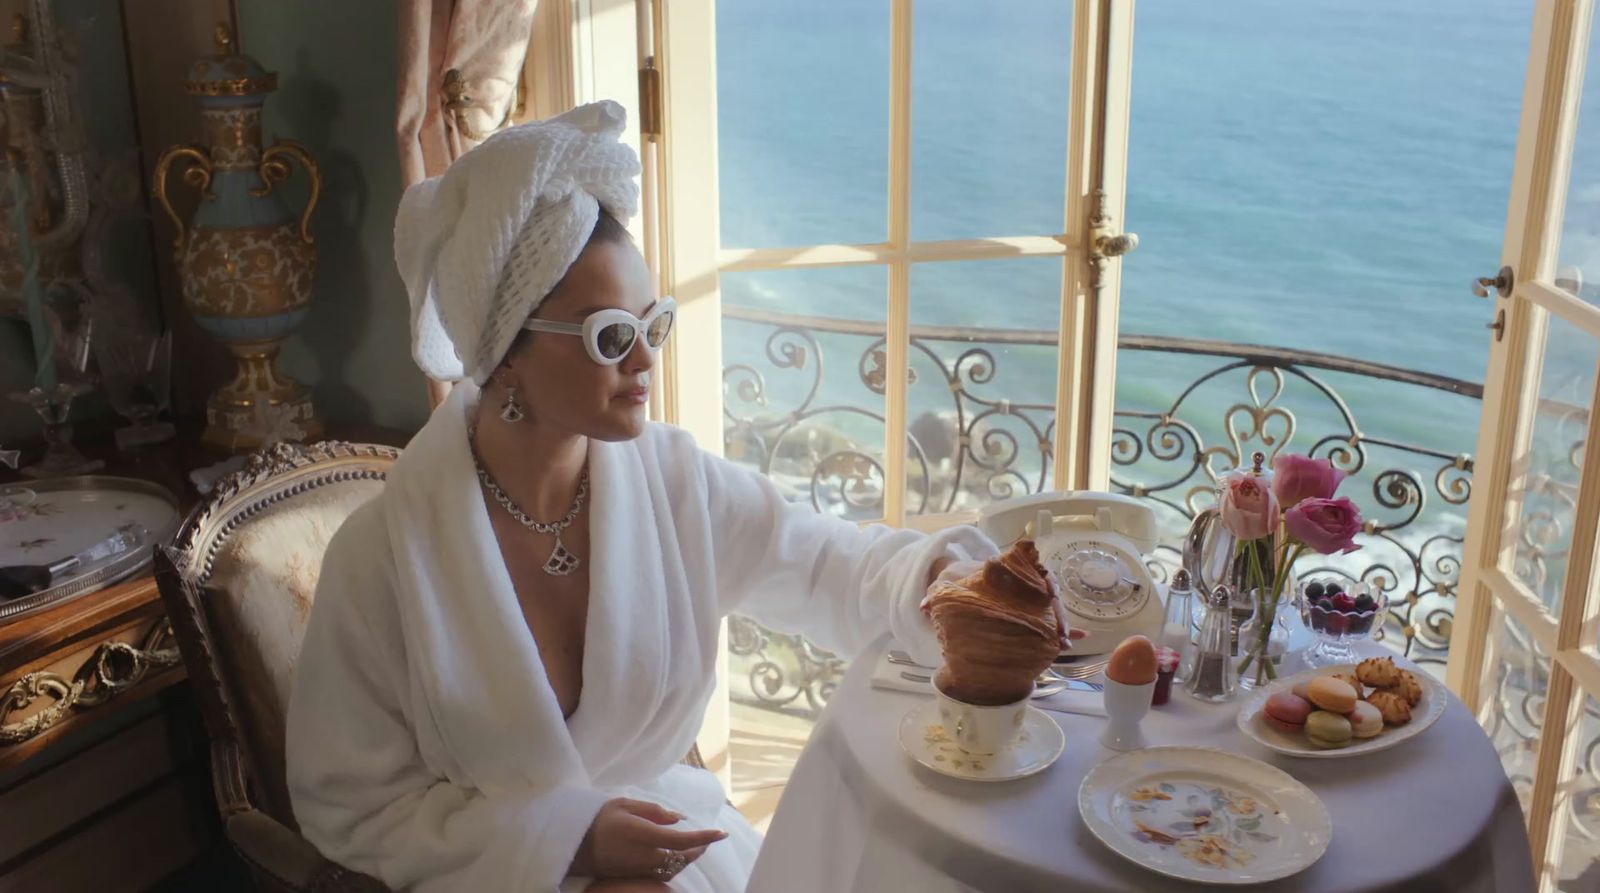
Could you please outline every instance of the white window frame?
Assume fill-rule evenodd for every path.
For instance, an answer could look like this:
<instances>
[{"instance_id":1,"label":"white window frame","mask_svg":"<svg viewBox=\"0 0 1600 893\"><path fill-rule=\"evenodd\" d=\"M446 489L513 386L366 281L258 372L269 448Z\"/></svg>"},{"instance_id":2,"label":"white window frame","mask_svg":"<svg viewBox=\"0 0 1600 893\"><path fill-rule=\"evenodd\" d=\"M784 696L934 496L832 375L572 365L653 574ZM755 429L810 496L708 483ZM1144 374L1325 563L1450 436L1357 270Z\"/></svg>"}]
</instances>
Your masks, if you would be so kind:
<instances>
[{"instance_id":1,"label":"white window frame","mask_svg":"<svg viewBox=\"0 0 1600 893\"><path fill-rule=\"evenodd\" d=\"M1600 655L1583 643L1593 639L1600 598L1596 596L1596 538L1600 528L1600 458L1588 449L1580 476L1559 616L1551 614L1531 588L1511 573L1520 503L1517 486L1533 436L1547 326L1552 317L1600 341L1600 309L1571 295L1555 283L1555 270L1595 0L1537 0L1502 259L1515 273L1514 287L1494 301L1504 332L1491 343L1461 580L1447 672L1448 685L1486 721L1492 712L1496 616L1514 618L1551 658L1533 787L1527 805L1528 831L1542 891L1554 890L1570 813L1567 802L1576 765L1584 694L1600 698ZM1586 435L1589 446L1600 441L1600 393L1590 393Z\"/></svg>"}]
</instances>

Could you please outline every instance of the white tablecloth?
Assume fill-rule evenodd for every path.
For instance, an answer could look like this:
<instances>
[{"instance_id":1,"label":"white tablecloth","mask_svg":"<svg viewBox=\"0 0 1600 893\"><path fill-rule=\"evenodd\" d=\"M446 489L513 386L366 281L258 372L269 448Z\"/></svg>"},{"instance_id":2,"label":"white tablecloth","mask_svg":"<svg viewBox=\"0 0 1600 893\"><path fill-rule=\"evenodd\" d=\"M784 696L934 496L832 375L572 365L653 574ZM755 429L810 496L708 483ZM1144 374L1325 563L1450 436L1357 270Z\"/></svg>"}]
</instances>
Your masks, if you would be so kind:
<instances>
[{"instance_id":1,"label":"white tablecloth","mask_svg":"<svg viewBox=\"0 0 1600 893\"><path fill-rule=\"evenodd\" d=\"M1076 807L1077 790L1088 769L1113 754L1097 742L1104 718L1050 713L1068 736L1065 753L1038 777L981 785L945 777L912 763L896 738L900 718L927 697L875 689L869 684L873 659L858 659L835 692L782 797L748 889L749 893L1067 893L1133 893L1217 889L1156 876L1110 852L1082 823ZM1266 761L1289 772L1314 790L1330 810L1334 829L1331 845L1322 860L1296 876L1254 888L1265 893L1375 893L1382 892L1521 893L1534 890L1532 862L1520 807L1489 740L1461 703L1453 698L1437 725L1402 746L1363 758L1313 761L1280 756L1245 737L1234 724L1239 703L1206 706L1176 689L1170 704L1153 710L1142 725L1151 745L1213 745Z\"/></svg>"}]
</instances>

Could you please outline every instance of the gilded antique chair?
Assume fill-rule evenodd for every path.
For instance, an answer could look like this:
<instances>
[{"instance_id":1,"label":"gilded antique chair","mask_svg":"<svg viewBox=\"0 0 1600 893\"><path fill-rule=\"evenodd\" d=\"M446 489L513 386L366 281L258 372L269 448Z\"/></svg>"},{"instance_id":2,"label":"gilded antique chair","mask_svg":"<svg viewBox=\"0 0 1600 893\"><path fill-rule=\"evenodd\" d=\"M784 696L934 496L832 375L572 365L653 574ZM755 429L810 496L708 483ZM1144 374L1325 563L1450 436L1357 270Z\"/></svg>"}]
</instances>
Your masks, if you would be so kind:
<instances>
[{"instance_id":1,"label":"gilded antique chair","mask_svg":"<svg viewBox=\"0 0 1600 893\"><path fill-rule=\"evenodd\" d=\"M169 551L157 556L157 581L210 737L214 790L230 842L248 864L262 891L386 893L381 882L330 862L298 834L286 789L284 765L284 720L294 669L326 546L334 532L352 511L378 494L398 451L384 446L325 442L303 447L283 444L252 457L244 470L219 482L212 495L188 516Z\"/></svg>"}]
</instances>

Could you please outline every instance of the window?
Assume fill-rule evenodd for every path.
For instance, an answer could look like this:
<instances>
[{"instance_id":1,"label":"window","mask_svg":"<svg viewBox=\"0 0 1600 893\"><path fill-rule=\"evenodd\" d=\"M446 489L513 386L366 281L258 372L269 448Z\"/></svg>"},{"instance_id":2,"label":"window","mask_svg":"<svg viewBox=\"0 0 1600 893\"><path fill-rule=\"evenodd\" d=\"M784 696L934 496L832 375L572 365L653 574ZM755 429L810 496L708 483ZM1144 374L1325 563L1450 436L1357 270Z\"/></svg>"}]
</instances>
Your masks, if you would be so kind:
<instances>
[{"instance_id":1,"label":"window","mask_svg":"<svg viewBox=\"0 0 1600 893\"><path fill-rule=\"evenodd\" d=\"M852 520L936 527L967 519L996 498L1092 483L1109 427L1116 263L1103 254L1091 265L1093 239L1110 234L1120 205L1120 137L1105 138L1106 121L1118 122L1126 81L1100 43L1126 41L1127 23L1089 3L1043 0L979 6L954 0L773 4L726 0L716 4L663 4L654 15L668 133L662 149L663 264L684 312L674 352L676 420L734 460L769 474L789 498ZM735 744L793 740L822 704L843 663L802 641L736 618L729 627Z\"/></svg>"}]
</instances>

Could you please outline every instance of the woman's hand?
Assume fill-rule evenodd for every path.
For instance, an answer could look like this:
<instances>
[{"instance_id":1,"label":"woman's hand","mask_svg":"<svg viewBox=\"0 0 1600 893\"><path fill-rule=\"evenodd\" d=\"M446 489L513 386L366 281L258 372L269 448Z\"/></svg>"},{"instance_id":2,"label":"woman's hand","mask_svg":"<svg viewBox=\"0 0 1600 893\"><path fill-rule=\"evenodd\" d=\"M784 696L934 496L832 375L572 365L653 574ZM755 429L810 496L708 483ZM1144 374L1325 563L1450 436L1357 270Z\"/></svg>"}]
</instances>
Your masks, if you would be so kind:
<instances>
[{"instance_id":1,"label":"woman's hand","mask_svg":"<svg viewBox=\"0 0 1600 893\"><path fill-rule=\"evenodd\" d=\"M1071 628L1062 595L1063 589L1059 579L1054 572L1046 567L1045 575L1052 592L1056 594L1052 607L1058 622L1059 638L1059 643L1062 650L1070 650L1072 640L1082 639L1087 636L1087 632Z\"/></svg>"},{"instance_id":2,"label":"woman's hand","mask_svg":"<svg viewBox=\"0 0 1600 893\"><path fill-rule=\"evenodd\" d=\"M985 562L977 561L965 561L948 558L941 558L933 563L930 569L927 591L920 607L925 617L930 614L929 596L940 584L956 582L982 570Z\"/></svg>"},{"instance_id":3,"label":"woman's hand","mask_svg":"<svg viewBox=\"0 0 1600 893\"><path fill-rule=\"evenodd\" d=\"M571 875L601 879L641 879L665 881L701 856L709 845L727 838L727 834L719 829L691 831L668 828L684 820L683 816L655 803L619 798L604 803L583 839L571 867Z\"/></svg>"}]
</instances>

